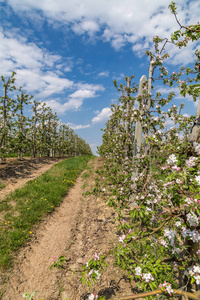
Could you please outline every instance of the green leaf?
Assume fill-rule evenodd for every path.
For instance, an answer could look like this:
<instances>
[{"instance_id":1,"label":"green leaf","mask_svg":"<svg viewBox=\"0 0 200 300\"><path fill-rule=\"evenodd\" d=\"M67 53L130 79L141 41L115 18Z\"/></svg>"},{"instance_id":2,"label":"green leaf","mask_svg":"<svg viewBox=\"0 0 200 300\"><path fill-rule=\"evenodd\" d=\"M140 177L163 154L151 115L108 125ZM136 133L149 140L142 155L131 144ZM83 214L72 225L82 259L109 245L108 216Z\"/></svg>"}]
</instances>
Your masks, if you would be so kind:
<instances>
[{"instance_id":1,"label":"green leaf","mask_svg":"<svg viewBox=\"0 0 200 300\"><path fill-rule=\"evenodd\" d=\"M140 215L142 219L144 215L141 211L140 211L139 210L139 215Z\"/></svg>"},{"instance_id":2,"label":"green leaf","mask_svg":"<svg viewBox=\"0 0 200 300\"><path fill-rule=\"evenodd\" d=\"M196 281L195 280L192 276L191 280L191 284L192 284Z\"/></svg>"},{"instance_id":3,"label":"green leaf","mask_svg":"<svg viewBox=\"0 0 200 300\"><path fill-rule=\"evenodd\" d=\"M152 291L154 290L154 287L153 282L150 282L149 284Z\"/></svg>"}]
</instances>

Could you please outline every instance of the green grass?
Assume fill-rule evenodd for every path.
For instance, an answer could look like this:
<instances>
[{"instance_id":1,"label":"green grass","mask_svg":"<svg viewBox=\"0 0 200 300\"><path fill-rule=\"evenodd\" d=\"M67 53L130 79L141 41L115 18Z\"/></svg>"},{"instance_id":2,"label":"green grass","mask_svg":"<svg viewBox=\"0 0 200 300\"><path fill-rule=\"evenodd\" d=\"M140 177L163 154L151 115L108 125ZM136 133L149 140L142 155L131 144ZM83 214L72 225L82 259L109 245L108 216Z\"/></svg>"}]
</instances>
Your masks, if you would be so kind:
<instances>
[{"instance_id":1,"label":"green grass","mask_svg":"<svg viewBox=\"0 0 200 300\"><path fill-rule=\"evenodd\" d=\"M0 191L3 187L4 188L7 186L3 183L0 183Z\"/></svg>"},{"instance_id":2,"label":"green grass","mask_svg":"<svg viewBox=\"0 0 200 300\"><path fill-rule=\"evenodd\" d=\"M86 183L85 182L82 186L83 191L85 189L87 189L85 188L89 185Z\"/></svg>"},{"instance_id":3,"label":"green grass","mask_svg":"<svg viewBox=\"0 0 200 300\"><path fill-rule=\"evenodd\" d=\"M82 179L86 179L86 178L90 177L91 173L91 170L89 173L88 171L82 174Z\"/></svg>"},{"instance_id":4,"label":"green grass","mask_svg":"<svg viewBox=\"0 0 200 300\"><path fill-rule=\"evenodd\" d=\"M63 198L71 187L74 185L76 179L79 175L86 167L88 160L92 157L76 157L65 160L55 165L48 171L35 180L31 180L22 188L17 190L4 200L0 202L0 214L3 213L4 217L4 221L0 223L0 267L4 268L9 268L12 264L13 252L19 249L23 245L25 241L30 240L32 233L31 231L34 224L38 223L44 215L53 212L54 208L60 204Z\"/></svg>"}]
</instances>

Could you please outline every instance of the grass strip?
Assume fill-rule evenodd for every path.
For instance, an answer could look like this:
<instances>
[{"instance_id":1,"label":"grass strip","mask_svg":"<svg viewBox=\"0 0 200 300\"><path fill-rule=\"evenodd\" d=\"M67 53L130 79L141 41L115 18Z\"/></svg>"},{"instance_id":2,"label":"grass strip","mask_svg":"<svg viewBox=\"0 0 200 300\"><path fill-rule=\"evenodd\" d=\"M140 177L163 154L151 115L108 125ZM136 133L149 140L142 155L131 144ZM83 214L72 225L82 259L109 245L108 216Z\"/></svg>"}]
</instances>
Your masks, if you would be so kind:
<instances>
[{"instance_id":1,"label":"grass strip","mask_svg":"<svg viewBox=\"0 0 200 300\"><path fill-rule=\"evenodd\" d=\"M27 183L23 188L15 190L9 197L0 202L0 213L4 220L0 222L0 267L4 269L11 267L12 263L13 252L19 249L24 243L26 241L30 240L32 232L31 231L33 225L39 222L44 215L53 212L54 208L60 204L63 198L71 187L74 185L76 179L82 171L86 168L88 160L92 158L91 156L84 156L80 157L75 157L62 161L55 165L49 170L36 179L27 182Z\"/></svg>"}]
</instances>

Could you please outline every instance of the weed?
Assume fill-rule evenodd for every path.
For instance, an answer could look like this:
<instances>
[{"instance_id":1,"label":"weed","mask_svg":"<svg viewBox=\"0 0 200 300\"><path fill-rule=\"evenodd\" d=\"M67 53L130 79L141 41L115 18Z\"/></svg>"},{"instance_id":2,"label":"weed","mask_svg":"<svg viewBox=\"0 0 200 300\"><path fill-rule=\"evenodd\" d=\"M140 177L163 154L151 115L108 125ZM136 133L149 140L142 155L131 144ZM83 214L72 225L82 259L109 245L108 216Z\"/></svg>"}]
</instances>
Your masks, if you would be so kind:
<instances>
[{"instance_id":1,"label":"weed","mask_svg":"<svg viewBox=\"0 0 200 300\"><path fill-rule=\"evenodd\" d=\"M30 294L27 292L23 293L22 297L27 299L28 300L33 300L33 296L37 293L36 292L35 290L32 294Z\"/></svg>"},{"instance_id":2,"label":"weed","mask_svg":"<svg viewBox=\"0 0 200 300\"><path fill-rule=\"evenodd\" d=\"M35 291L31 294L30 294L27 292L23 293L22 297L27 299L28 300L33 300L34 295L38 292L36 291ZM40 300L44 300L42 297Z\"/></svg>"},{"instance_id":3,"label":"weed","mask_svg":"<svg viewBox=\"0 0 200 300\"><path fill-rule=\"evenodd\" d=\"M59 256L61 257L54 257L53 259L53 263L50 268L51 271L53 269L51 268L55 268L53 267L64 269L65 267L66 262L66 258L63 256Z\"/></svg>"}]
</instances>

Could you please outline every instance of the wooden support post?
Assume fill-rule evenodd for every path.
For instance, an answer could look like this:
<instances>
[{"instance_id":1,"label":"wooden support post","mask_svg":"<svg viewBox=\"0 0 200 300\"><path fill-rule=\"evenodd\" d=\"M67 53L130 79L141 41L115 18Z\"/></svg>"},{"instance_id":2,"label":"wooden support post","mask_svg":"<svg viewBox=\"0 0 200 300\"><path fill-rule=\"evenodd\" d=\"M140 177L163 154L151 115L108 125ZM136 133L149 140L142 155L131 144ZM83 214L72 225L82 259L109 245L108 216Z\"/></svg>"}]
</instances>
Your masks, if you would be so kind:
<instances>
[{"instance_id":1,"label":"wooden support post","mask_svg":"<svg viewBox=\"0 0 200 300\"><path fill-rule=\"evenodd\" d=\"M136 157L139 161L140 156L142 140L142 125L140 121L137 121L136 123L135 134L134 142L134 146L133 161ZM136 165L133 173L132 174L132 179L133 183L132 185L133 193L136 188L137 184L136 185L135 180L138 176L138 170ZM139 85L139 93L142 97L143 95L143 87L145 82L147 82L146 76L144 75L143 75L140 80ZM132 205L134 198L132 194L129 200L130 200L130 208ZM142 103L139 103L138 101L138 110L142 109L141 108L141 105L145 103L144 102L142 99Z\"/></svg>"},{"instance_id":2,"label":"wooden support post","mask_svg":"<svg viewBox=\"0 0 200 300\"><path fill-rule=\"evenodd\" d=\"M154 69L153 63L154 63L153 57L151 57L149 69L148 87L148 97L146 105L146 107L147 117L150 113L151 101L151 94L152 84L152 80ZM149 149L149 148L145 143L144 147L145 149L144 154L147 155L147 153ZM148 127L147 129L147 135L148 133Z\"/></svg>"},{"instance_id":3,"label":"wooden support post","mask_svg":"<svg viewBox=\"0 0 200 300\"><path fill-rule=\"evenodd\" d=\"M190 138L190 142L198 142L200 135L200 97L198 100L198 104L197 108L196 115L193 128L192 127L192 132Z\"/></svg>"},{"instance_id":4,"label":"wooden support post","mask_svg":"<svg viewBox=\"0 0 200 300\"><path fill-rule=\"evenodd\" d=\"M116 135L119 131L119 127L118 124L119 126L118 120L116 117L115 125L115 129ZM115 114L117 112L118 108L118 103L116 100L115 109Z\"/></svg>"},{"instance_id":5,"label":"wooden support post","mask_svg":"<svg viewBox=\"0 0 200 300\"><path fill-rule=\"evenodd\" d=\"M124 109L123 107L122 114L122 124L124 130L125 128L125 114ZM126 88L124 84L122 94L123 99L123 103L124 105L125 92L125 88Z\"/></svg>"},{"instance_id":6,"label":"wooden support post","mask_svg":"<svg viewBox=\"0 0 200 300\"><path fill-rule=\"evenodd\" d=\"M136 124L135 132L134 145L134 154L133 156L138 158L139 160L140 155L142 140L142 125L140 121L137 121ZM147 82L146 76L144 75L143 75L140 80L139 87L139 93L142 97L143 95L143 86L145 82ZM138 101L138 110L140 110L143 103L144 105L144 101L143 100L141 104Z\"/></svg>"}]
</instances>

